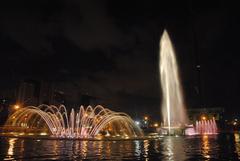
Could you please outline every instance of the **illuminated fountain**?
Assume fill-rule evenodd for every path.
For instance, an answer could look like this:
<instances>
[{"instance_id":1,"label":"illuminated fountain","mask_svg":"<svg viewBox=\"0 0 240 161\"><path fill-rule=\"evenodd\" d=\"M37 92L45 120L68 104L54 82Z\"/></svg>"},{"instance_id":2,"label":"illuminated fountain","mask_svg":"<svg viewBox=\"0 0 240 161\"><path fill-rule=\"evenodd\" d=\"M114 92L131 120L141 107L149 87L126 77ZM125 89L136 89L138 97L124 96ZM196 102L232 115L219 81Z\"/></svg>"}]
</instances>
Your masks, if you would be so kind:
<instances>
[{"instance_id":1,"label":"illuminated fountain","mask_svg":"<svg viewBox=\"0 0 240 161\"><path fill-rule=\"evenodd\" d=\"M188 120L187 117L184 102L180 80L178 70L178 66L177 61L175 55L174 49L168 34L166 30L165 30L161 38L160 45L160 57L159 64L161 81L162 93L163 97L162 98L162 107L163 125L163 129L166 129L168 134L173 133L170 131L174 131L174 129L178 129L184 127Z\"/></svg>"},{"instance_id":2,"label":"illuminated fountain","mask_svg":"<svg viewBox=\"0 0 240 161\"><path fill-rule=\"evenodd\" d=\"M215 119L210 119L212 120L206 120L196 121L196 127L195 125L196 134L217 134L217 127Z\"/></svg>"},{"instance_id":3,"label":"illuminated fountain","mask_svg":"<svg viewBox=\"0 0 240 161\"><path fill-rule=\"evenodd\" d=\"M65 106L62 105L58 107L51 105L52 106L45 105L41 105L37 107L33 106L29 106L24 108L19 109L10 116L7 121L4 127L4 130L10 132L19 132L28 134L30 133L34 135L37 133L49 135L53 137L60 138L94 138L115 137L127 139L128 138L136 137L140 137L143 135L141 130L127 114L120 112L115 112L103 107L99 105L93 108L94 107L89 106L85 109L82 105L77 112L73 108L69 114L69 116Z\"/></svg>"},{"instance_id":4,"label":"illuminated fountain","mask_svg":"<svg viewBox=\"0 0 240 161\"><path fill-rule=\"evenodd\" d=\"M217 125L215 119L207 120L196 121L196 125L187 125L188 121L183 96L183 94L178 71L178 66L173 46L166 30L163 33L160 43L160 57L159 64L161 81L162 93L163 94L162 101L162 110L163 122L161 134L174 134L179 133L189 135L196 135L217 134Z\"/></svg>"},{"instance_id":5,"label":"illuminated fountain","mask_svg":"<svg viewBox=\"0 0 240 161\"><path fill-rule=\"evenodd\" d=\"M185 132L186 135L213 135L218 133L217 125L215 119L213 118L214 119L206 120L196 121L195 127L193 126L186 129Z\"/></svg>"}]
</instances>

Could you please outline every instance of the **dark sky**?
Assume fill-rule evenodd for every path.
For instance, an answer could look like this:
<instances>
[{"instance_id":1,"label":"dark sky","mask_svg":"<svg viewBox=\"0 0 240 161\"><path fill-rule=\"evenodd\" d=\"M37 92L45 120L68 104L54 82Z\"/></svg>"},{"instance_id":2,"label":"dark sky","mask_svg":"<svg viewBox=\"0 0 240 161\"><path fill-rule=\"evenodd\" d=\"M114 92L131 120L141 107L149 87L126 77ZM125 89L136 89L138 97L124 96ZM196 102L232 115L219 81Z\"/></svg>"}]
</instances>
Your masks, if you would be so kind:
<instances>
[{"instance_id":1,"label":"dark sky","mask_svg":"<svg viewBox=\"0 0 240 161\"><path fill-rule=\"evenodd\" d=\"M151 115L160 113L160 102L161 98L158 65L159 40L164 28L168 30L174 44L180 68L186 103L188 108L203 107L225 107L228 113L240 112L239 103L239 51L238 47L240 33L239 16L237 16L237 8L232 4L221 1L211 3L202 1L199 3L188 1L173 5L171 2L163 4L153 3L153 1L147 2L132 1L127 3L108 0L94 1L70 0L72 1L54 0L16 1L9 0L6 4L0 4L0 49L1 57L0 70L1 74L0 87L1 91L14 87L20 79L29 78L57 82L58 85L67 91L75 90L101 98L108 104L118 109L126 112L130 109L148 113ZM196 67L199 63L201 65L200 80ZM197 90L200 81L201 101Z\"/></svg>"}]
</instances>

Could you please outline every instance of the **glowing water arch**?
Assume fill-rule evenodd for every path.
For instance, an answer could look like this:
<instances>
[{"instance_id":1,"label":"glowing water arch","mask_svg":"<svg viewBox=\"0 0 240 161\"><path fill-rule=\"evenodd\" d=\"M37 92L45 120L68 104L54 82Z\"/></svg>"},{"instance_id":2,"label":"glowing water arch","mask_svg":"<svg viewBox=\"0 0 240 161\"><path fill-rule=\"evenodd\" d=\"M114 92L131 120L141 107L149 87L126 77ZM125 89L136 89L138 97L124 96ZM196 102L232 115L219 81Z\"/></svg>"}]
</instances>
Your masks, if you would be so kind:
<instances>
[{"instance_id":1,"label":"glowing water arch","mask_svg":"<svg viewBox=\"0 0 240 161\"><path fill-rule=\"evenodd\" d=\"M33 106L29 106L18 110L10 116L5 125L5 127L35 128L43 127L43 124L39 123L44 123L49 130L51 135L56 137L81 138L92 138L99 134L103 130L107 131L106 127L107 128L111 129L113 134L119 133L121 135L126 135L130 137L135 137L143 135L142 131L127 114L119 112L115 112L103 107L99 105L94 108L89 106L85 109L82 105L76 113L73 108L68 116L68 113L66 107L62 105L58 107L56 106L41 105L37 107Z\"/></svg>"}]
</instances>

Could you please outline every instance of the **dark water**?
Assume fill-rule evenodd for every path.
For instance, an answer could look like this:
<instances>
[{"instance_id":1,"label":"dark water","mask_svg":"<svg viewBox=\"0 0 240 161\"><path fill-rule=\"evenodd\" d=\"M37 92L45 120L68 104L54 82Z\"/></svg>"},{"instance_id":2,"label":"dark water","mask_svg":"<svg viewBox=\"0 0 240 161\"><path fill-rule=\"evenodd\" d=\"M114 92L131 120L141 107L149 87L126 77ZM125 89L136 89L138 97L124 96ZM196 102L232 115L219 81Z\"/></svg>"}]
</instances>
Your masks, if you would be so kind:
<instances>
[{"instance_id":1,"label":"dark water","mask_svg":"<svg viewBox=\"0 0 240 161\"><path fill-rule=\"evenodd\" d=\"M96 141L62 140L43 140L31 139L9 138L0 137L0 160L154 160L152 161L161 160L173 160L177 161L186 160L236 160L240 159L240 134L221 134L216 136L173 137L165 137L155 140L108 141Z\"/></svg>"}]
</instances>

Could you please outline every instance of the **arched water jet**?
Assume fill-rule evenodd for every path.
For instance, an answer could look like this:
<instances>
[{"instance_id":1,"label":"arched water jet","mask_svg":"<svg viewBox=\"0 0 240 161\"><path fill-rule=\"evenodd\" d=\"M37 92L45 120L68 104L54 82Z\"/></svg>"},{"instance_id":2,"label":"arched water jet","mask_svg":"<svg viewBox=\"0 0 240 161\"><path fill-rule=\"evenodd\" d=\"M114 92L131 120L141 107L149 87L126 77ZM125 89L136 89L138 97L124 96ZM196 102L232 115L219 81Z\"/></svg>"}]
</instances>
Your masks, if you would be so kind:
<instances>
[{"instance_id":1,"label":"arched water jet","mask_svg":"<svg viewBox=\"0 0 240 161\"><path fill-rule=\"evenodd\" d=\"M105 132L111 137L118 136L127 136L127 138L134 137L138 137L143 136L142 131L127 114L120 112L115 112L103 107L99 105L95 107L88 106L86 109L81 105L78 111L76 111L72 108L69 116L66 107L62 105L58 107L51 105L52 106L44 105L37 106L39 107L31 106L25 107L18 110L9 117L5 125L5 129L13 129L13 132L15 127L23 131L30 129L45 129L44 132L47 129L49 135L60 138L94 138L98 135Z\"/></svg>"}]
</instances>

